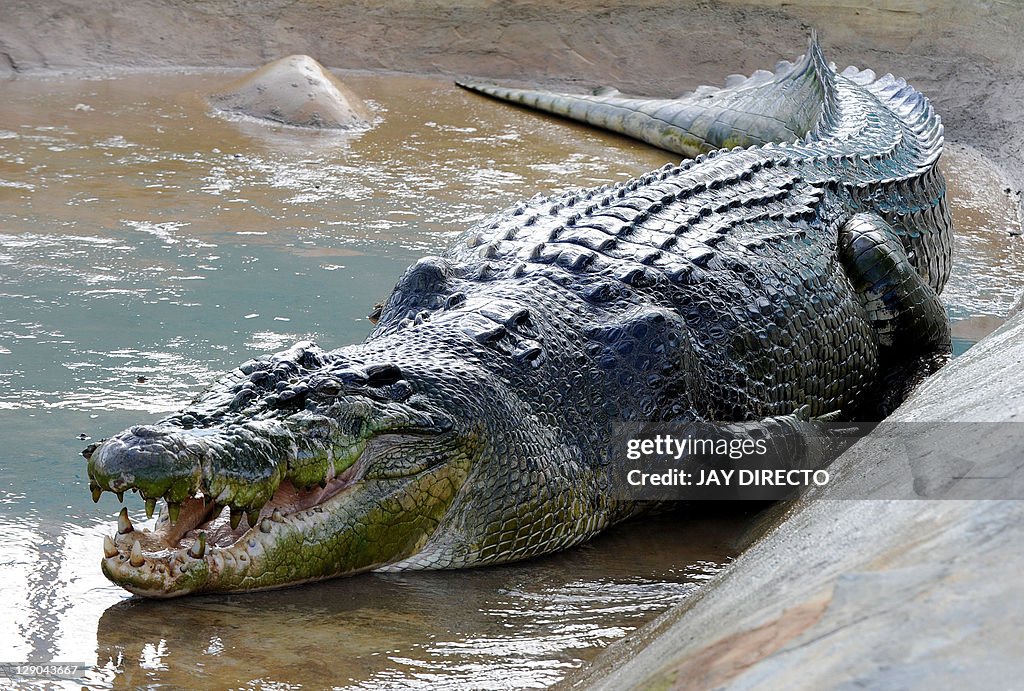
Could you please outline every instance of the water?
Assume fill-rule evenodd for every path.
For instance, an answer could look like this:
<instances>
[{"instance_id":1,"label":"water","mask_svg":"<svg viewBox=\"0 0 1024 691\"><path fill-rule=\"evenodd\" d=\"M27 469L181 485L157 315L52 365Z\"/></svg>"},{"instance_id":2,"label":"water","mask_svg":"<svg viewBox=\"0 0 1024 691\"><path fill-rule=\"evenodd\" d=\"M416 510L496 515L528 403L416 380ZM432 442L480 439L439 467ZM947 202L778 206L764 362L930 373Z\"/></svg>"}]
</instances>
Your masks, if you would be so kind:
<instances>
[{"instance_id":1,"label":"water","mask_svg":"<svg viewBox=\"0 0 1024 691\"><path fill-rule=\"evenodd\" d=\"M357 135L327 135L213 117L201 97L229 78L223 74L121 76L115 79L28 79L5 82L0 107L0 545L0 661L79 661L92 666L77 682L102 687L148 686L245 688L451 686L470 681L487 688L546 687L614 641L682 599L731 558L730 544L744 521L664 518L622 528L576 550L519 565L461 572L369 575L289 591L158 603L130 600L99 573L100 546L117 507L109 495L92 505L80 449L92 440L176 410L216 375L250 357L309 337L330 348L362 339L370 328L365 316L413 259L441 248L473 221L535 192L609 183L661 165L672 157L644 146L465 94L445 82L415 78L351 76L347 83L372 102L380 118L375 128ZM977 154L951 146L946 162L958 228L958 272L946 293L960 352L998 324L1019 292L1016 280L1024 263L1004 185ZM146 524L140 502L128 495L133 522Z\"/></svg>"},{"instance_id":2,"label":"water","mask_svg":"<svg viewBox=\"0 0 1024 691\"><path fill-rule=\"evenodd\" d=\"M953 272L942 296L952 323L954 355L958 355L999 326L1024 293L1024 283L1021 279L1024 262L1024 243L1014 201L1010 196L1010 189L995 168L976 151L956 144L947 146L942 162L948 185L948 196L956 231Z\"/></svg>"},{"instance_id":3,"label":"water","mask_svg":"<svg viewBox=\"0 0 1024 691\"><path fill-rule=\"evenodd\" d=\"M198 688L210 683L274 688L275 684L320 688L329 683L352 689L421 688L543 688L561 679L565 674L666 607L687 598L732 555L727 545L739 522L696 521L683 530L674 516L647 521L641 535L623 527L577 550L523 564L467 571L369 575L281 591L224 597L190 598L167 602L129 600L106 610L95 625L100 665L93 678L114 679L129 686L159 682L178 688Z\"/></svg>"}]
</instances>

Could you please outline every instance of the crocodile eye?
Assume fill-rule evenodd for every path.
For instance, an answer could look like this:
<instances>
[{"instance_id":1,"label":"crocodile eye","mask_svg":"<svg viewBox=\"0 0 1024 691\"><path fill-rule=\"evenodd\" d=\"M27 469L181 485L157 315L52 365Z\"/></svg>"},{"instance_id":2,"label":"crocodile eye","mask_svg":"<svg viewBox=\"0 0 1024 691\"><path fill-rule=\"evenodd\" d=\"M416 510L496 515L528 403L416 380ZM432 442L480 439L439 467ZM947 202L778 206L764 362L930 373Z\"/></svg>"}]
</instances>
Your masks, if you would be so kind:
<instances>
[{"instance_id":1,"label":"crocodile eye","mask_svg":"<svg viewBox=\"0 0 1024 691\"><path fill-rule=\"evenodd\" d=\"M396 383L402 379L402 372L396 365L373 365L366 369L366 385L370 387L377 388L385 387Z\"/></svg>"}]
</instances>

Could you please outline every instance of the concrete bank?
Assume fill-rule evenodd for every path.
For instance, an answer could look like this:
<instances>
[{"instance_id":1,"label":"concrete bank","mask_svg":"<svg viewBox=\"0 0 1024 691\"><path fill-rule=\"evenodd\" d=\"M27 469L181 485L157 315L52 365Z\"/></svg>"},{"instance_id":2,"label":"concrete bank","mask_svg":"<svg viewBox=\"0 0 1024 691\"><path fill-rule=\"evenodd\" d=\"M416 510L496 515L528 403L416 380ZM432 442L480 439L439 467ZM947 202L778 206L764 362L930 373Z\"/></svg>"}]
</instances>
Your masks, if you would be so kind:
<instances>
[{"instance_id":1,"label":"concrete bank","mask_svg":"<svg viewBox=\"0 0 1024 691\"><path fill-rule=\"evenodd\" d=\"M1017 316L928 381L874 433L860 442L833 464L833 483L793 505L784 520L754 544L691 601L668 613L646 630L611 647L589 670L566 685L601 689L806 688L1011 688L1024 674L1020 633L1024 618L1019 574L1024 570L1024 430L1024 313Z\"/></svg>"}]
</instances>

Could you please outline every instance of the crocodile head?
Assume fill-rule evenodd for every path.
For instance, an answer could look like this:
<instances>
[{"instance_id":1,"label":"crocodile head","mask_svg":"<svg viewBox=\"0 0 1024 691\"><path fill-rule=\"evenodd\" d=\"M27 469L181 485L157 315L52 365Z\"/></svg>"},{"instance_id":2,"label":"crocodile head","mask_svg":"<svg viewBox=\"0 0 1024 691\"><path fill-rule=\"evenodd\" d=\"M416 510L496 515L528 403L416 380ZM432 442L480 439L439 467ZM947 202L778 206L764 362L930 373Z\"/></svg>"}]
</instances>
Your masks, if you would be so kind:
<instances>
[{"instance_id":1,"label":"crocodile head","mask_svg":"<svg viewBox=\"0 0 1024 691\"><path fill-rule=\"evenodd\" d=\"M265 589L353 573L401 562L420 552L451 507L481 454L484 436L475 426L483 409L501 397L481 395L481 384L458 358L407 356L408 364L397 364L402 354L363 345L327 353L307 342L282 353L248 362L221 379L183 411L152 425L136 426L85 450L94 500L104 491L140 493L151 516L159 500L162 506L154 531L135 529L123 508L116 536L105 538L102 570L110 580L137 594L161 598L189 593Z\"/></svg>"}]
</instances>

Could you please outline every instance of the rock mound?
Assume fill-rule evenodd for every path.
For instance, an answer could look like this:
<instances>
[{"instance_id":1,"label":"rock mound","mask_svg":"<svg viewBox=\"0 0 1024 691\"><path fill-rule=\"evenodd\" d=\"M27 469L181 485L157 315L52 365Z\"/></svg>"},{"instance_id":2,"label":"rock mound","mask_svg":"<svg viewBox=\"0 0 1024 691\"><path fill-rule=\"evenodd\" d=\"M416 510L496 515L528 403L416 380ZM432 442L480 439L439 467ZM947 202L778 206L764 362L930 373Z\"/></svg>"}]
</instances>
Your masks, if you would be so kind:
<instances>
[{"instance_id":1,"label":"rock mound","mask_svg":"<svg viewBox=\"0 0 1024 691\"><path fill-rule=\"evenodd\" d=\"M298 127L347 130L367 126L371 119L371 113L365 103L317 61L307 55L293 55L272 62L238 80L227 85L224 91L210 96L211 103L220 110Z\"/></svg>"}]
</instances>

